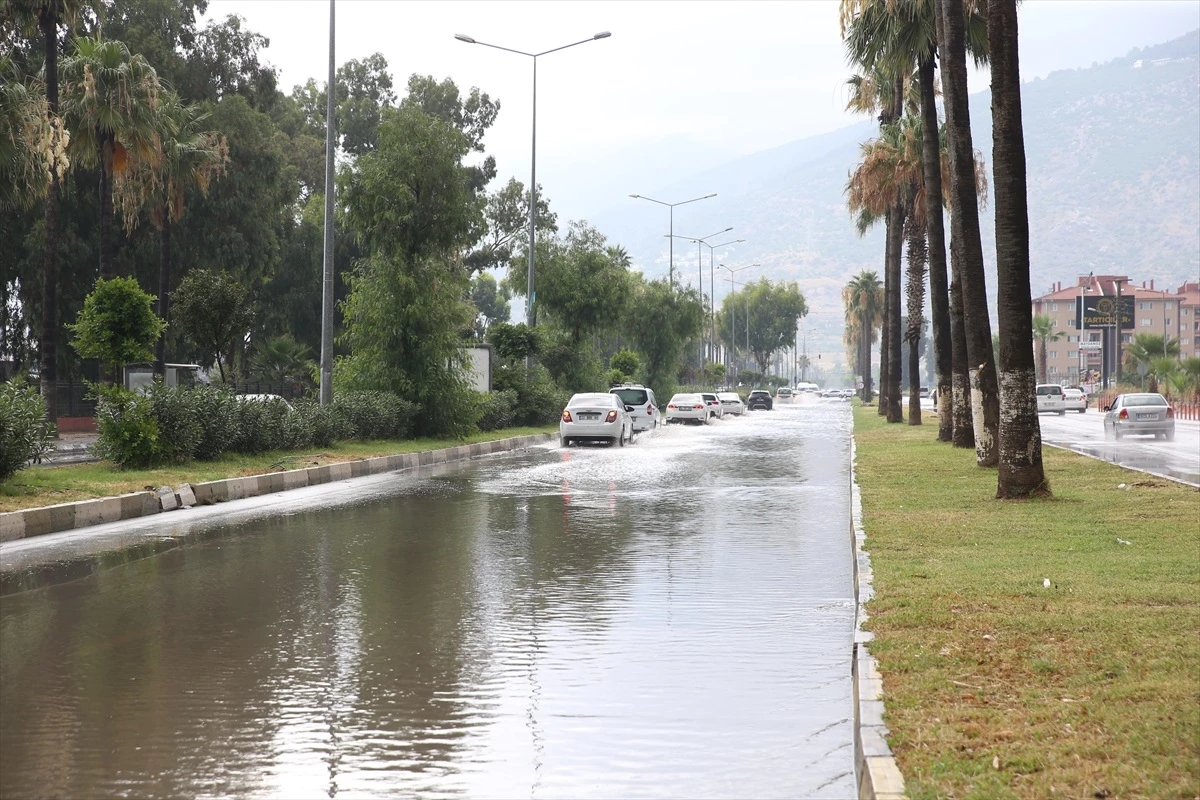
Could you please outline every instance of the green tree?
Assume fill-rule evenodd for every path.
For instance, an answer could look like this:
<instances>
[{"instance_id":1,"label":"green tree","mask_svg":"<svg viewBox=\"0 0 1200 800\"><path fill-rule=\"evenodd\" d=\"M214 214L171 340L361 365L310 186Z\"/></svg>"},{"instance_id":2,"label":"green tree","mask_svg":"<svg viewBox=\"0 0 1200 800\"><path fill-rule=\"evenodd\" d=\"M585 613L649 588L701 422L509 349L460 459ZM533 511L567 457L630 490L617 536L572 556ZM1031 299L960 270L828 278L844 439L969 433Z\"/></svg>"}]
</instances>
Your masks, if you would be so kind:
<instances>
[{"instance_id":1,"label":"green tree","mask_svg":"<svg viewBox=\"0 0 1200 800\"><path fill-rule=\"evenodd\" d=\"M635 281L625 308L625 323L623 327L642 359L642 380L660 397L669 398L673 392L684 346L703 332L706 314L703 298L695 289L669 285L665 280L646 281L639 277Z\"/></svg>"},{"instance_id":2,"label":"green tree","mask_svg":"<svg viewBox=\"0 0 1200 800\"><path fill-rule=\"evenodd\" d=\"M765 374L771 357L781 349L794 346L798 321L809 312L805 300L795 282L773 283L762 277L758 282L747 284L744 289L748 305L749 348L754 357L760 372Z\"/></svg>"},{"instance_id":3,"label":"green tree","mask_svg":"<svg viewBox=\"0 0 1200 800\"><path fill-rule=\"evenodd\" d=\"M499 285L493 276L487 273L481 273L471 280L471 299L478 312L475 327L477 337L481 339L492 324L508 320L511 312L509 303L510 295L506 286Z\"/></svg>"},{"instance_id":4,"label":"green tree","mask_svg":"<svg viewBox=\"0 0 1200 800\"><path fill-rule=\"evenodd\" d=\"M216 362L222 383L227 380L225 366L236 341L242 341L250 326L252 315L246 300L246 289L226 272L215 272L205 269L194 269L185 276L172 294L176 325L199 350L207 363Z\"/></svg>"},{"instance_id":5,"label":"green tree","mask_svg":"<svg viewBox=\"0 0 1200 800\"><path fill-rule=\"evenodd\" d=\"M611 356L609 362L610 369L620 373L627 380L632 379L639 369L640 363L638 356L634 351L626 348L618 351Z\"/></svg>"},{"instance_id":6,"label":"green tree","mask_svg":"<svg viewBox=\"0 0 1200 800\"><path fill-rule=\"evenodd\" d=\"M201 31L194 31L194 14L188 6L207 5L207 0L183 0L172 4L183 12L180 33L181 41L178 50L186 59L186 63L180 66L178 75L164 74L175 86L179 94L189 102L207 101L214 104L233 94L242 96L251 108L262 112L271 109L277 101L277 75L275 69L261 60L260 52L270 44L265 36L245 28L245 18L232 13L220 21L212 20ZM162 40L162 28L171 26L168 18L163 14L157 21L158 31L148 39ZM159 56L153 56L152 61L156 66L163 62ZM146 6L148 0L139 0L139 4Z\"/></svg>"},{"instance_id":7,"label":"green tree","mask_svg":"<svg viewBox=\"0 0 1200 800\"><path fill-rule=\"evenodd\" d=\"M564 329L570 333L572 342L577 348L585 337L612 328L620 318L630 292L629 271L608 248L604 236L584 222L572 222L564 239L547 242L547 256L538 260L537 288L538 304Z\"/></svg>"},{"instance_id":8,"label":"green tree","mask_svg":"<svg viewBox=\"0 0 1200 800\"><path fill-rule=\"evenodd\" d=\"M250 362L251 373L257 380L271 383L288 385L295 391L299 391L302 387L312 385L316 365L309 347L298 342L289 335L281 335L270 339L258 347Z\"/></svg>"},{"instance_id":9,"label":"green tree","mask_svg":"<svg viewBox=\"0 0 1200 800\"><path fill-rule=\"evenodd\" d=\"M524 323L514 324L503 322L496 322L488 327L487 340L495 349L497 357L514 364L523 362L528 358L539 355L542 347L541 334L537 327L531 328Z\"/></svg>"},{"instance_id":10,"label":"green tree","mask_svg":"<svg viewBox=\"0 0 1200 800\"><path fill-rule=\"evenodd\" d=\"M155 315L152 308L154 297L143 291L134 279L117 277L112 279L99 279L84 305L74 324L68 326L74 334L71 344L82 358L97 358L103 363L118 367L125 363L149 361L153 355L152 347L166 326L165 321Z\"/></svg>"},{"instance_id":11,"label":"green tree","mask_svg":"<svg viewBox=\"0 0 1200 800\"><path fill-rule=\"evenodd\" d=\"M1037 383L1047 383L1047 342L1061 340L1066 334L1062 331L1055 331L1052 318L1047 315L1034 315L1032 319L1031 332L1032 338L1037 344Z\"/></svg>"},{"instance_id":12,"label":"green tree","mask_svg":"<svg viewBox=\"0 0 1200 800\"><path fill-rule=\"evenodd\" d=\"M476 272L488 269L509 270L514 260L527 259L528 243L529 196L521 182L511 177L506 185L488 196L485 209L487 232L477 248L465 256L465 263L471 271ZM544 237L558 232L557 217L549 208L549 202L539 184L537 213L535 223L536 232Z\"/></svg>"},{"instance_id":13,"label":"green tree","mask_svg":"<svg viewBox=\"0 0 1200 800\"><path fill-rule=\"evenodd\" d=\"M876 337L876 331L882 322L883 287L876 273L864 270L852 279L843 289L843 299L845 314L845 340L848 352L857 366L855 371L862 377L863 385L860 396L865 404L872 401L872 382L871 349Z\"/></svg>"},{"instance_id":14,"label":"green tree","mask_svg":"<svg viewBox=\"0 0 1200 800\"><path fill-rule=\"evenodd\" d=\"M131 168L138 162L156 163L160 157L159 121L154 112L160 88L157 72L142 56L131 54L125 44L96 37L79 37L73 43L72 54L63 64L65 102L64 113L71 135L70 150L76 163L86 167L98 166L100 181L99 272L102 279L114 275L113 250L113 180L115 174Z\"/></svg>"},{"instance_id":15,"label":"green tree","mask_svg":"<svg viewBox=\"0 0 1200 800\"><path fill-rule=\"evenodd\" d=\"M1124 350L1124 357L1128 363L1127 370L1131 372L1140 368L1145 368L1150 376L1150 391L1157 391L1157 376L1151 365L1156 359L1163 358L1178 359L1180 348L1179 340L1162 334L1136 333Z\"/></svg>"},{"instance_id":16,"label":"green tree","mask_svg":"<svg viewBox=\"0 0 1200 800\"><path fill-rule=\"evenodd\" d=\"M339 138L339 149L352 156L360 156L375 149L378 143L377 135L384 109L395 108L397 98L386 58L377 52L363 59L351 59L337 69L335 80L337 88L336 115ZM315 79L309 79L304 85L293 87L291 98L299 115L299 130L286 130L291 134L303 132L313 137L324 149L327 106L327 95L323 83L319 84ZM316 191L324 191L322 186Z\"/></svg>"},{"instance_id":17,"label":"green tree","mask_svg":"<svg viewBox=\"0 0 1200 800\"><path fill-rule=\"evenodd\" d=\"M1151 359L1147 367L1147 373L1150 378L1148 391L1155 392L1160 391L1160 386L1172 386L1174 378L1182 373L1182 367L1177 358L1172 356L1158 356Z\"/></svg>"}]
</instances>

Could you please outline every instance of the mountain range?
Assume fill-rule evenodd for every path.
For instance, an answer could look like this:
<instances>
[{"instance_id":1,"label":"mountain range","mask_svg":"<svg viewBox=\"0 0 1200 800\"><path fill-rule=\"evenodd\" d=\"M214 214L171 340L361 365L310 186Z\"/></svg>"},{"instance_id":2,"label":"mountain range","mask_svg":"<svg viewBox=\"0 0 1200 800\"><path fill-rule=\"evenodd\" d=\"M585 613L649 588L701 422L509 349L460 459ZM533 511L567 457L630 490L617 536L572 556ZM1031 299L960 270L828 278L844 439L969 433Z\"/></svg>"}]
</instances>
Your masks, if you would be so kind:
<instances>
[{"instance_id":1,"label":"mountain range","mask_svg":"<svg viewBox=\"0 0 1200 800\"><path fill-rule=\"evenodd\" d=\"M1022 85L1023 118L1028 172L1032 287L1036 296L1056 281L1071 282L1090 271L1116 273L1173 287L1200 274L1200 30L1169 42L1141 49L1090 68L1060 71ZM883 230L878 226L860 238L846 209L844 190L848 174L858 162L860 144L878 133L876 121L867 121L723 163L647 193L657 198L680 199L718 192L721 206L700 201L676 216L675 234L702 236L731 225L735 228L727 237L747 240L720 250L716 259L732 265L762 263L736 277L797 280L809 301L809 352L824 350L841 359L841 286L861 269L883 272ZM656 278L668 274L667 208L631 199L588 218L611 240L624 245L641 271ZM973 140L990 172L991 152L990 92L981 90L970 97ZM696 285L698 246L676 239L674 262L681 279ZM994 218L989 205L980 214L989 290L994 303ZM728 273L717 270L717 302L728 292ZM708 248L703 249L703 289L709 293Z\"/></svg>"}]
</instances>

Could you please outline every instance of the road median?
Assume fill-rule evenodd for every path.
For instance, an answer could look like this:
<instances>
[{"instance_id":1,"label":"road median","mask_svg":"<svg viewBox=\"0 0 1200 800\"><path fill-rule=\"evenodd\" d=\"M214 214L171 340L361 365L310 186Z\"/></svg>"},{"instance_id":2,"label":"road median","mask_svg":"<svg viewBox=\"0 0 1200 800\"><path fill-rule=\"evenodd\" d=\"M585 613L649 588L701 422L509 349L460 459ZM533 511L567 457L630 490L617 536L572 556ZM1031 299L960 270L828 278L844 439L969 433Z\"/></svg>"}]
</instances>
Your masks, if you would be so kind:
<instances>
[{"instance_id":1,"label":"road median","mask_svg":"<svg viewBox=\"0 0 1200 800\"><path fill-rule=\"evenodd\" d=\"M874 597L869 601L871 648L882 680L888 737L910 797L1193 796L1200 769L1200 685L1195 678L1200 648L1195 632L1200 628L1200 494L1194 489L1056 449L1043 452L1052 498L1017 502L995 500L996 472L974 467L974 452L935 442L935 426L886 425L872 408L855 408L856 475L862 493L863 526L872 561Z\"/></svg>"},{"instance_id":2,"label":"road median","mask_svg":"<svg viewBox=\"0 0 1200 800\"><path fill-rule=\"evenodd\" d=\"M234 500L357 477L451 462L534 445L551 439L554 435L548 428L523 428L479 434L462 441L417 440L343 443L318 454L274 453L253 457L227 457L211 462L195 462L165 469L124 471L104 463L26 470L3 485L0 542L151 515L185 507ZM142 491L128 491L141 485Z\"/></svg>"}]
</instances>

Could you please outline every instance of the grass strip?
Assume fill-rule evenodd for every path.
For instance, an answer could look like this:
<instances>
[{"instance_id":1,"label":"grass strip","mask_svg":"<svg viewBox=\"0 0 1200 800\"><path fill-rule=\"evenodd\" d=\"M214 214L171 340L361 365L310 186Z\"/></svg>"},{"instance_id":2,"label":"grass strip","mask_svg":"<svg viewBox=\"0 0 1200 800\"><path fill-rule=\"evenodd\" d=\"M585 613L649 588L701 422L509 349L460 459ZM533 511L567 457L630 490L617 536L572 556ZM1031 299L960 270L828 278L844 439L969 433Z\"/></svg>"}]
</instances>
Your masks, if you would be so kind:
<instances>
[{"instance_id":1,"label":"grass strip","mask_svg":"<svg viewBox=\"0 0 1200 800\"><path fill-rule=\"evenodd\" d=\"M862 489L865 531L874 569L875 597L869 605L872 648L883 675L890 740L911 798L1195 798L1200 792L1200 493L1191 488L1053 448L1044 449L1045 468L1054 497L1024 501L995 501L996 472L975 467L973 452L935 441L936 426L887 425L872 407L855 409L858 481Z\"/></svg>"},{"instance_id":2,"label":"grass strip","mask_svg":"<svg viewBox=\"0 0 1200 800\"><path fill-rule=\"evenodd\" d=\"M58 466L37 466L20 471L6 482L0 484L0 513L172 486L296 469L367 458L449 448L460 445L554 431L558 426L512 428L478 433L463 439L432 439L357 441L342 442L328 448L270 452L257 456L228 454L212 461L197 461L145 470L123 470L108 462Z\"/></svg>"}]
</instances>

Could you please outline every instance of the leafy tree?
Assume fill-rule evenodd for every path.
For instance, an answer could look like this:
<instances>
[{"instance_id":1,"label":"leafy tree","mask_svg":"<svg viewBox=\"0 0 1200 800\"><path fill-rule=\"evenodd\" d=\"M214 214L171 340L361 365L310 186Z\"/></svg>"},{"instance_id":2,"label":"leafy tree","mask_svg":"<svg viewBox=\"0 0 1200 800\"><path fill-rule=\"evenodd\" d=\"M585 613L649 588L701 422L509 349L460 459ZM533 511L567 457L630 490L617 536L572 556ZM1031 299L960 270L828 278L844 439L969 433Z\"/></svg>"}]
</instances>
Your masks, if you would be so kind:
<instances>
[{"instance_id":1,"label":"leafy tree","mask_svg":"<svg viewBox=\"0 0 1200 800\"><path fill-rule=\"evenodd\" d=\"M510 270L514 259L521 261L527 259L528 245L529 194L518 179L511 178L505 186L488 196L485 211L487 230L483 240L478 247L463 259L471 271L490 269ZM537 215L535 221L536 232L543 237L557 232L557 217L550 209L548 201L539 184L538 192ZM526 289L522 283L521 292Z\"/></svg>"},{"instance_id":2,"label":"leafy tree","mask_svg":"<svg viewBox=\"0 0 1200 800\"><path fill-rule=\"evenodd\" d=\"M114 275L112 222L114 217L112 182L115 174L130 168L138 161L156 163L159 157L158 120L154 113L160 88L157 72L141 55L132 55L125 44L96 36L75 39L70 57L63 64L65 102L64 113L71 135L70 150L76 162L83 166L99 166L100 248L99 272L102 278Z\"/></svg>"},{"instance_id":3,"label":"leafy tree","mask_svg":"<svg viewBox=\"0 0 1200 800\"><path fill-rule=\"evenodd\" d=\"M205 269L194 269L186 275L172 294L176 324L184 334L201 352L206 362L216 361L222 383L226 381L227 354L238 340L244 337L250 325L252 316L246 301L246 289L224 271L216 272Z\"/></svg>"},{"instance_id":4,"label":"leafy tree","mask_svg":"<svg viewBox=\"0 0 1200 800\"><path fill-rule=\"evenodd\" d=\"M52 429L46 422L45 403L35 387L26 387L21 378L0 383L0 484L32 460L36 463L51 447Z\"/></svg>"},{"instance_id":5,"label":"leafy tree","mask_svg":"<svg viewBox=\"0 0 1200 800\"><path fill-rule=\"evenodd\" d=\"M642 381L654 390L657 396L669 398L674 390L676 377L685 345L703 332L706 314L703 298L695 289L671 285L665 280L646 281L639 277L634 281L626 307L624 330L642 358Z\"/></svg>"},{"instance_id":6,"label":"leafy tree","mask_svg":"<svg viewBox=\"0 0 1200 800\"><path fill-rule=\"evenodd\" d=\"M1047 383L1047 343L1051 341L1057 341L1066 336L1065 332L1054 330L1053 319L1047 315L1033 315L1031 328L1033 340L1037 342L1037 383Z\"/></svg>"},{"instance_id":7,"label":"leafy tree","mask_svg":"<svg viewBox=\"0 0 1200 800\"><path fill-rule=\"evenodd\" d=\"M190 42L180 42L187 62L181 68L182 73L174 82L180 95L190 102L208 101L215 104L231 94L241 95L253 109L264 111L272 109L277 97L277 74L274 68L262 62L259 52L270 45L267 37L244 28L245 18L232 13L220 21L210 21L205 28L189 37ZM185 0L185 5L206 0Z\"/></svg>"},{"instance_id":8,"label":"leafy tree","mask_svg":"<svg viewBox=\"0 0 1200 800\"><path fill-rule=\"evenodd\" d=\"M124 363L149 361L153 356L152 347L167 324L153 313L152 304L155 298L143 291L132 278L98 279L92 294L88 295L75 323L69 326L73 333L72 346L82 358L98 358L103 363L119 366Z\"/></svg>"},{"instance_id":9,"label":"leafy tree","mask_svg":"<svg viewBox=\"0 0 1200 800\"><path fill-rule=\"evenodd\" d=\"M514 324L503 322L497 322L488 327L486 338L500 358L515 363L523 362L528 358L540 354L542 345L541 334L538 328L531 328L524 323Z\"/></svg>"},{"instance_id":10,"label":"leafy tree","mask_svg":"<svg viewBox=\"0 0 1200 800\"><path fill-rule=\"evenodd\" d=\"M311 385L316 367L310 348L287 335L282 335L273 338L259 346L251 360L251 374L259 381L288 385L297 391L301 386Z\"/></svg>"},{"instance_id":11,"label":"leafy tree","mask_svg":"<svg viewBox=\"0 0 1200 800\"><path fill-rule=\"evenodd\" d=\"M427 114L447 122L466 137L472 151L483 153L483 136L494 122L500 110L500 101L492 101L488 94L474 87L464 100L456 84L449 77L439 82L431 76L414 74L409 77L407 94L401 106L415 107ZM487 156L481 165L469 168L472 190L481 191L496 177L495 157Z\"/></svg>"},{"instance_id":12,"label":"leafy tree","mask_svg":"<svg viewBox=\"0 0 1200 800\"><path fill-rule=\"evenodd\" d=\"M772 355L781 349L794 346L798 321L808 313L807 305L795 282L775 284L762 277L758 282L748 284L744 289L749 309L749 346L761 373L765 374Z\"/></svg>"},{"instance_id":13,"label":"leafy tree","mask_svg":"<svg viewBox=\"0 0 1200 800\"><path fill-rule=\"evenodd\" d=\"M486 273L482 273L471 280L471 298L478 312L475 327L477 337L482 338L490 326L497 322L507 321L510 317L509 292L507 288L498 284L494 277Z\"/></svg>"},{"instance_id":14,"label":"leafy tree","mask_svg":"<svg viewBox=\"0 0 1200 800\"><path fill-rule=\"evenodd\" d=\"M618 322L629 295L630 286L628 268L615 259L606 245L605 237L592 227L583 222L571 222L565 239L547 242L547 258L539 259L536 289L539 307L543 308L569 333L574 346L580 345L584 337L608 329Z\"/></svg>"},{"instance_id":15,"label":"leafy tree","mask_svg":"<svg viewBox=\"0 0 1200 800\"><path fill-rule=\"evenodd\" d=\"M337 89L336 116L340 150L353 156L360 156L375 149L378 143L377 134L384 109L395 107L397 99L386 58L377 52L361 60L352 59L337 69L335 79ZM291 96L299 115L297 130L284 129L291 134L306 133L318 141L323 153L328 99L324 86L312 78L303 85L294 87Z\"/></svg>"},{"instance_id":16,"label":"leafy tree","mask_svg":"<svg viewBox=\"0 0 1200 800\"><path fill-rule=\"evenodd\" d=\"M613 354L610 360L609 365L611 369L619 372L623 375L631 378L637 373L640 363L638 356L634 351L627 349L623 349Z\"/></svg>"}]
</instances>

